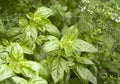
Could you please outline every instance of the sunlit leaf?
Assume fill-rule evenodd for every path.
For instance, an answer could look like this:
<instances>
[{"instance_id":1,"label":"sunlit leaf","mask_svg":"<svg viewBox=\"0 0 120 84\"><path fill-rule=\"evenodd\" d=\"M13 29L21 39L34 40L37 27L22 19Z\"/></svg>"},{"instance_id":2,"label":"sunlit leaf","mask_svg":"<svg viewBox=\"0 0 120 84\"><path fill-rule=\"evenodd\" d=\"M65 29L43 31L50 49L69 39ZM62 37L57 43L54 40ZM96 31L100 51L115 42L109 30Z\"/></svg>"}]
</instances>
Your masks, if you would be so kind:
<instances>
[{"instance_id":1,"label":"sunlit leaf","mask_svg":"<svg viewBox=\"0 0 120 84\"><path fill-rule=\"evenodd\" d=\"M78 35L78 31L77 26L74 25L72 26L66 30L66 31L61 40L68 41L75 41L73 40L77 39Z\"/></svg>"},{"instance_id":2,"label":"sunlit leaf","mask_svg":"<svg viewBox=\"0 0 120 84\"><path fill-rule=\"evenodd\" d=\"M35 77L32 78L29 82L29 84L48 84L46 80L40 77L35 76Z\"/></svg>"},{"instance_id":3,"label":"sunlit leaf","mask_svg":"<svg viewBox=\"0 0 120 84\"><path fill-rule=\"evenodd\" d=\"M33 54L34 53L33 50L30 49L30 48L23 46L22 45L23 51L24 53L29 54Z\"/></svg>"},{"instance_id":4,"label":"sunlit leaf","mask_svg":"<svg viewBox=\"0 0 120 84\"><path fill-rule=\"evenodd\" d=\"M26 18L22 17L20 17L19 20L19 25L22 27L24 27L28 25L28 22Z\"/></svg>"},{"instance_id":5,"label":"sunlit leaf","mask_svg":"<svg viewBox=\"0 0 120 84\"><path fill-rule=\"evenodd\" d=\"M49 52L59 49L59 41L53 40L46 42L43 46L43 51L47 53L48 52Z\"/></svg>"},{"instance_id":6,"label":"sunlit leaf","mask_svg":"<svg viewBox=\"0 0 120 84\"><path fill-rule=\"evenodd\" d=\"M89 59L85 57L79 57L76 59L79 63L86 64L90 64L94 65L94 63Z\"/></svg>"},{"instance_id":7,"label":"sunlit leaf","mask_svg":"<svg viewBox=\"0 0 120 84\"><path fill-rule=\"evenodd\" d=\"M40 15L46 18L52 15L53 15L53 13L52 9L48 8L43 6L43 7L38 8L36 12L35 10L35 15Z\"/></svg>"},{"instance_id":8,"label":"sunlit leaf","mask_svg":"<svg viewBox=\"0 0 120 84\"><path fill-rule=\"evenodd\" d=\"M50 35L49 34L46 38L49 40L58 40L58 38L54 36Z\"/></svg>"},{"instance_id":9,"label":"sunlit leaf","mask_svg":"<svg viewBox=\"0 0 120 84\"><path fill-rule=\"evenodd\" d=\"M13 76L14 74L12 70L8 65L4 64L3 64L1 65L0 66L0 81L4 80Z\"/></svg>"},{"instance_id":10,"label":"sunlit leaf","mask_svg":"<svg viewBox=\"0 0 120 84\"><path fill-rule=\"evenodd\" d=\"M0 52L1 52L5 51L5 47L1 45L0 46Z\"/></svg>"},{"instance_id":11,"label":"sunlit leaf","mask_svg":"<svg viewBox=\"0 0 120 84\"><path fill-rule=\"evenodd\" d=\"M35 70L34 72L31 68L26 66L22 66L21 69L21 74L22 74L27 77L32 78L35 74L36 76Z\"/></svg>"},{"instance_id":12,"label":"sunlit leaf","mask_svg":"<svg viewBox=\"0 0 120 84\"><path fill-rule=\"evenodd\" d=\"M10 54L10 55L13 59L18 60L23 59L23 55L24 55L22 47L17 43L11 43L10 47L11 45Z\"/></svg>"},{"instance_id":13,"label":"sunlit leaf","mask_svg":"<svg viewBox=\"0 0 120 84\"><path fill-rule=\"evenodd\" d=\"M65 67L66 67L66 61L62 58L55 58L52 63L51 74L52 77L55 83L56 83L62 79L63 79Z\"/></svg>"},{"instance_id":14,"label":"sunlit leaf","mask_svg":"<svg viewBox=\"0 0 120 84\"><path fill-rule=\"evenodd\" d=\"M16 76L12 77L12 78L16 84L29 84L27 80L26 80L21 77Z\"/></svg>"}]
</instances>

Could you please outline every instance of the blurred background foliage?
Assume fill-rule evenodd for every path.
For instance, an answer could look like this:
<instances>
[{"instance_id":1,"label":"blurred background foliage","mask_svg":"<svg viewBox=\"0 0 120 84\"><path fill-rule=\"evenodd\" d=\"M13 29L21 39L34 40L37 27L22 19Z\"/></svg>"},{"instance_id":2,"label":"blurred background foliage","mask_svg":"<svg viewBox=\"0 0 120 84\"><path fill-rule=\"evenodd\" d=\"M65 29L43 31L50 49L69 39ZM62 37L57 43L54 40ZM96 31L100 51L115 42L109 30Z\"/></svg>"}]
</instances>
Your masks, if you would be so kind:
<instances>
[{"instance_id":1,"label":"blurred background foliage","mask_svg":"<svg viewBox=\"0 0 120 84\"><path fill-rule=\"evenodd\" d=\"M26 13L30 12L34 12L38 7L42 6L46 6L54 10L54 15L48 18L52 21L52 23L58 27L61 32L65 32L63 30L72 25L75 24L79 27L79 38L83 39L86 41L91 43L96 46L99 50L97 53L93 54L87 54L87 56L94 60L98 70L97 76L98 84L119 84L120 82L120 0L0 0L0 39L10 34L9 33L8 31L12 28L18 25L18 21L20 16L25 16ZM78 79L74 77L71 80L71 84L73 84L72 81L78 81ZM7 32L3 34L3 32ZM84 56L84 52L82 55Z\"/></svg>"}]
</instances>

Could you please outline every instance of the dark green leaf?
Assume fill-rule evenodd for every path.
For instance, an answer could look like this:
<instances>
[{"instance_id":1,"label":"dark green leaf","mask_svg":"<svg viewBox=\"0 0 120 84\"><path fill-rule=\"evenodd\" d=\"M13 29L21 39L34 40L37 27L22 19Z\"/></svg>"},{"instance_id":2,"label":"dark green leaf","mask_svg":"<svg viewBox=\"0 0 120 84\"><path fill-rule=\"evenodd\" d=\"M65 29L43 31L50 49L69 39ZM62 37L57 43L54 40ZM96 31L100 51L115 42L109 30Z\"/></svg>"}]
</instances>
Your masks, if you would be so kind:
<instances>
[{"instance_id":1,"label":"dark green leaf","mask_svg":"<svg viewBox=\"0 0 120 84\"><path fill-rule=\"evenodd\" d=\"M118 73L119 71L116 65L112 64L109 60L109 62L107 61L103 63L105 67L109 68L112 72Z\"/></svg>"},{"instance_id":2,"label":"dark green leaf","mask_svg":"<svg viewBox=\"0 0 120 84\"><path fill-rule=\"evenodd\" d=\"M43 46L43 48L42 48L45 53L53 51L59 49L59 41L57 40L58 41L54 40L53 40L46 42Z\"/></svg>"},{"instance_id":3,"label":"dark green leaf","mask_svg":"<svg viewBox=\"0 0 120 84\"><path fill-rule=\"evenodd\" d=\"M85 81L89 81L94 84L97 84L97 80L95 76L93 75L91 71L84 66L82 65L76 65L75 69L74 70L75 74L81 79Z\"/></svg>"},{"instance_id":4,"label":"dark green leaf","mask_svg":"<svg viewBox=\"0 0 120 84\"><path fill-rule=\"evenodd\" d=\"M78 51L91 52L97 52L98 50L92 45L80 39L78 39L74 41L73 45L73 49L74 49Z\"/></svg>"},{"instance_id":5,"label":"dark green leaf","mask_svg":"<svg viewBox=\"0 0 120 84\"><path fill-rule=\"evenodd\" d=\"M53 35L59 38L60 36L60 32L55 25L51 24L45 24L45 26L44 26L46 30L47 31L52 35Z\"/></svg>"},{"instance_id":6,"label":"dark green leaf","mask_svg":"<svg viewBox=\"0 0 120 84\"><path fill-rule=\"evenodd\" d=\"M6 31L8 37L14 37L18 36L21 32L21 29L18 27L14 27L9 29Z\"/></svg>"}]
</instances>

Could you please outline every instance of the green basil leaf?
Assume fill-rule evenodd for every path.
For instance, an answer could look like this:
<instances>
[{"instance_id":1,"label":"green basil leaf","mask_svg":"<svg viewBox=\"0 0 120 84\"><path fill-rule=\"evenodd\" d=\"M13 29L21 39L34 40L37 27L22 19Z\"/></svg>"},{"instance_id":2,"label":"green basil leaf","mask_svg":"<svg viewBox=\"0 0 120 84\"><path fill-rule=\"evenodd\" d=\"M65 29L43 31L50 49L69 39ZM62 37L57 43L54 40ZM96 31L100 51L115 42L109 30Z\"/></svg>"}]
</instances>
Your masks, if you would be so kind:
<instances>
[{"instance_id":1,"label":"green basil leaf","mask_svg":"<svg viewBox=\"0 0 120 84\"><path fill-rule=\"evenodd\" d=\"M48 84L46 80L40 77L35 76L35 77L32 78L29 82L29 84Z\"/></svg>"},{"instance_id":2,"label":"green basil leaf","mask_svg":"<svg viewBox=\"0 0 120 84\"><path fill-rule=\"evenodd\" d=\"M67 29L65 34L63 36L60 42L61 44L61 48L63 48L64 49L67 56L72 56L73 54L73 48L72 48L74 40L77 39L78 35L78 30L76 26L71 26L71 27Z\"/></svg>"},{"instance_id":3,"label":"green basil leaf","mask_svg":"<svg viewBox=\"0 0 120 84\"><path fill-rule=\"evenodd\" d=\"M38 33L37 29L33 26L32 25L28 25L25 29L24 31L23 38L24 39L28 40L30 43L34 43L37 38Z\"/></svg>"},{"instance_id":4,"label":"green basil leaf","mask_svg":"<svg viewBox=\"0 0 120 84\"><path fill-rule=\"evenodd\" d=\"M116 65L110 62L112 61L107 61L103 63L103 67L104 66L113 72L118 73L119 73L119 70L117 66L114 66Z\"/></svg>"},{"instance_id":5,"label":"green basil leaf","mask_svg":"<svg viewBox=\"0 0 120 84\"><path fill-rule=\"evenodd\" d=\"M94 65L94 63L92 61L85 57L78 57L76 58L77 62L84 64L90 64Z\"/></svg>"},{"instance_id":6,"label":"green basil leaf","mask_svg":"<svg viewBox=\"0 0 120 84\"><path fill-rule=\"evenodd\" d=\"M37 15L39 15L45 18L47 18L52 15L53 15L53 13L52 9L48 8L43 6L43 7L38 8L37 11L36 10L34 14Z\"/></svg>"},{"instance_id":7,"label":"green basil leaf","mask_svg":"<svg viewBox=\"0 0 120 84\"><path fill-rule=\"evenodd\" d=\"M35 71L38 75L40 68L41 67L42 67L39 63L32 61L26 61L25 64L27 67L31 68L31 70Z\"/></svg>"},{"instance_id":8,"label":"green basil leaf","mask_svg":"<svg viewBox=\"0 0 120 84\"><path fill-rule=\"evenodd\" d=\"M5 47L1 45L0 46L0 53L4 51L5 51Z\"/></svg>"},{"instance_id":9,"label":"green basil leaf","mask_svg":"<svg viewBox=\"0 0 120 84\"><path fill-rule=\"evenodd\" d=\"M14 38L12 37L16 37L21 33L21 29L18 27L14 27L9 29L6 31L8 37L11 37ZM11 38L9 39L11 40Z\"/></svg>"},{"instance_id":10,"label":"green basil leaf","mask_svg":"<svg viewBox=\"0 0 120 84\"><path fill-rule=\"evenodd\" d=\"M72 26L66 30L66 31L61 40L68 41L66 42L73 41L76 39L77 39L78 35L78 31L77 26L73 26L75 25Z\"/></svg>"},{"instance_id":11,"label":"green basil leaf","mask_svg":"<svg viewBox=\"0 0 120 84\"><path fill-rule=\"evenodd\" d=\"M66 45L64 48L66 55L67 56L72 56L73 54L72 46Z\"/></svg>"},{"instance_id":12,"label":"green basil leaf","mask_svg":"<svg viewBox=\"0 0 120 84\"><path fill-rule=\"evenodd\" d=\"M6 79L2 81L0 81L0 84L16 84L11 78L7 78L9 79Z\"/></svg>"},{"instance_id":13,"label":"green basil leaf","mask_svg":"<svg viewBox=\"0 0 120 84\"><path fill-rule=\"evenodd\" d=\"M26 18L20 17L19 20L19 25L22 27L24 27L28 25L28 22Z\"/></svg>"},{"instance_id":14,"label":"green basil leaf","mask_svg":"<svg viewBox=\"0 0 120 84\"><path fill-rule=\"evenodd\" d=\"M48 40L58 40L58 38L54 36L50 35L46 37Z\"/></svg>"},{"instance_id":15,"label":"green basil leaf","mask_svg":"<svg viewBox=\"0 0 120 84\"><path fill-rule=\"evenodd\" d=\"M34 54L34 51L27 47L23 46L22 45L23 51L24 53L29 54Z\"/></svg>"},{"instance_id":16,"label":"green basil leaf","mask_svg":"<svg viewBox=\"0 0 120 84\"><path fill-rule=\"evenodd\" d=\"M51 75L55 83L56 83L62 79L63 79L64 75L64 73L66 66L66 61L62 58L55 58L53 61L51 67L52 65L51 70Z\"/></svg>"},{"instance_id":17,"label":"green basil leaf","mask_svg":"<svg viewBox=\"0 0 120 84\"><path fill-rule=\"evenodd\" d=\"M27 18L31 20L34 20L34 14L30 12L27 14L26 13Z\"/></svg>"},{"instance_id":18,"label":"green basil leaf","mask_svg":"<svg viewBox=\"0 0 120 84\"><path fill-rule=\"evenodd\" d=\"M89 43L86 42L86 41L79 39L78 39L74 41L73 45L73 49L78 51L91 52L97 52L98 51L94 46Z\"/></svg>"},{"instance_id":19,"label":"green basil leaf","mask_svg":"<svg viewBox=\"0 0 120 84\"><path fill-rule=\"evenodd\" d=\"M46 78L48 74L46 69L40 64L36 62L32 61L26 61L26 63L25 63L27 67L29 67L34 71L35 71L38 76L39 74L44 78Z\"/></svg>"},{"instance_id":20,"label":"green basil leaf","mask_svg":"<svg viewBox=\"0 0 120 84\"><path fill-rule=\"evenodd\" d=\"M13 59L18 60L24 59L23 58L24 53L22 47L17 43L11 43L10 47L11 45L10 54L10 55Z\"/></svg>"},{"instance_id":21,"label":"green basil leaf","mask_svg":"<svg viewBox=\"0 0 120 84\"><path fill-rule=\"evenodd\" d=\"M14 74L12 70L8 65L4 64L3 64L1 65L0 66L0 81L2 81L13 76Z\"/></svg>"},{"instance_id":22,"label":"green basil leaf","mask_svg":"<svg viewBox=\"0 0 120 84\"><path fill-rule=\"evenodd\" d=\"M97 80L95 76L93 75L91 71L84 66L82 65L76 65L74 69L75 74L81 79L85 81L89 81L94 84L97 84Z\"/></svg>"},{"instance_id":23,"label":"green basil leaf","mask_svg":"<svg viewBox=\"0 0 120 84\"><path fill-rule=\"evenodd\" d=\"M17 62L13 62L15 61L9 58L10 65L9 63L9 65L14 72L18 74L22 73L21 72L21 65ZM20 61L19 60L19 62L20 62ZM16 68L16 66L17 66L17 67Z\"/></svg>"},{"instance_id":24,"label":"green basil leaf","mask_svg":"<svg viewBox=\"0 0 120 84\"><path fill-rule=\"evenodd\" d=\"M0 67L1 65L1 64L5 63L4 62L1 58L0 61Z\"/></svg>"},{"instance_id":25,"label":"green basil leaf","mask_svg":"<svg viewBox=\"0 0 120 84\"><path fill-rule=\"evenodd\" d=\"M22 35L22 42L27 42L27 46L31 49L33 50L35 47L36 40L38 35L38 32L36 28L34 27L36 26L29 25L24 29L24 33ZM24 45L23 44L23 46L24 46Z\"/></svg>"},{"instance_id":26,"label":"green basil leaf","mask_svg":"<svg viewBox=\"0 0 120 84\"><path fill-rule=\"evenodd\" d=\"M5 61L6 61L9 56L8 52L2 52L4 53L0 53L0 58Z\"/></svg>"},{"instance_id":27,"label":"green basil leaf","mask_svg":"<svg viewBox=\"0 0 120 84\"><path fill-rule=\"evenodd\" d=\"M12 78L16 84L29 84L28 81L20 77L16 76L12 77Z\"/></svg>"},{"instance_id":28,"label":"green basil leaf","mask_svg":"<svg viewBox=\"0 0 120 84\"><path fill-rule=\"evenodd\" d=\"M53 51L59 49L59 41L53 40L46 42L43 46L42 48L45 53Z\"/></svg>"},{"instance_id":29,"label":"green basil leaf","mask_svg":"<svg viewBox=\"0 0 120 84\"><path fill-rule=\"evenodd\" d=\"M44 26L47 32L51 33L50 34L59 38L60 36L60 32L55 25L51 24L45 24Z\"/></svg>"},{"instance_id":30,"label":"green basil leaf","mask_svg":"<svg viewBox=\"0 0 120 84\"><path fill-rule=\"evenodd\" d=\"M36 75L35 71L31 69L31 68L24 65L24 66L21 67L21 73L25 76L31 78L35 75Z\"/></svg>"}]
</instances>

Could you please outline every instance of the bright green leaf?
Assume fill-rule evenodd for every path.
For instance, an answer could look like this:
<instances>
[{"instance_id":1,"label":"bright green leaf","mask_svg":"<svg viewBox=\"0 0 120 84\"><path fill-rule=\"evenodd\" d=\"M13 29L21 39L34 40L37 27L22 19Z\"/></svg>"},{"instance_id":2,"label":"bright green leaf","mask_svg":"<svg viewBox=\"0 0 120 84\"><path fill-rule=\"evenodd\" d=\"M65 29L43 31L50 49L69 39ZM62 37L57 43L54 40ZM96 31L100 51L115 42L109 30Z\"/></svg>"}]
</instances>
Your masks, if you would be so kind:
<instances>
[{"instance_id":1,"label":"bright green leaf","mask_svg":"<svg viewBox=\"0 0 120 84\"><path fill-rule=\"evenodd\" d=\"M52 63L51 70L51 75L55 83L56 83L62 79L63 79L64 73L66 66L66 61L62 58L55 58Z\"/></svg>"},{"instance_id":2,"label":"bright green leaf","mask_svg":"<svg viewBox=\"0 0 120 84\"><path fill-rule=\"evenodd\" d=\"M52 9L45 7L41 7L37 9L37 12L36 10L34 14L37 15L39 15L45 18L46 18L50 16L54 14L53 13Z\"/></svg>"},{"instance_id":3,"label":"bright green leaf","mask_svg":"<svg viewBox=\"0 0 120 84\"><path fill-rule=\"evenodd\" d=\"M44 79L47 75L47 72L45 68L40 64L36 62L32 61L26 61L26 63L25 63L27 67L29 67L34 71L35 71L37 75L38 73L38 76L40 72L40 75L44 77Z\"/></svg>"},{"instance_id":4,"label":"bright green leaf","mask_svg":"<svg viewBox=\"0 0 120 84\"><path fill-rule=\"evenodd\" d=\"M29 46L31 50L32 48L32 51L35 47L35 43L38 35L38 32L36 28L34 27L36 26L28 25L24 30L24 32L22 36L22 40L23 42L27 42L28 48ZM23 44L23 46L24 46L24 45Z\"/></svg>"},{"instance_id":5,"label":"bright green leaf","mask_svg":"<svg viewBox=\"0 0 120 84\"><path fill-rule=\"evenodd\" d=\"M1 45L0 46L0 52L1 52L5 51L5 47Z\"/></svg>"},{"instance_id":6,"label":"bright green leaf","mask_svg":"<svg viewBox=\"0 0 120 84\"><path fill-rule=\"evenodd\" d=\"M17 43L11 43L10 47L11 45L10 54L10 55L13 59L18 60L23 59L23 55L24 55L22 47Z\"/></svg>"},{"instance_id":7,"label":"bright green leaf","mask_svg":"<svg viewBox=\"0 0 120 84\"><path fill-rule=\"evenodd\" d=\"M33 50L30 49L30 48L23 46L22 45L23 51L24 53L29 54L34 54Z\"/></svg>"},{"instance_id":8,"label":"bright green leaf","mask_svg":"<svg viewBox=\"0 0 120 84\"><path fill-rule=\"evenodd\" d=\"M22 66L21 69L21 73L25 76L31 78L35 75L36 75L35 71L33 71L30 67L24 66Z\"/></svg>"},{"instance_id":9,"label":"bright green leaf","mask_svg":"<svg viewBox=\"0 0 120 84\"><path fill-rule=\"evenodd\" d=\"M46 42L43 46L43 48L42 48L45 53L53 51L59 49L59 41L53 40Z\"/></svg>"},{"instance_id":10,"label":"bright green leaf","mask_svg":"<svg viewBox=\"0 0 120 84\"><path fill-rule=\"evenodd\" d=\"M94 65L94 63L92 61L85 57L77 57L76 59L79 63L86 64L90 64Z\"/></svg>"},{"instance_id":11,"label":"bright green leaf","mask_svg":"<svg viewBox=\"0 0 120 84\"><path fill-rule=\"evenodd\" d=\"M23 38L27 40L29 40L30 43L33 43L37 38L38 32L36 28L34 26L28 25L25 29L24 31Z\"/></svg>"},{"instance_id":12,"label":"bright green leaf","mask_svg":"<svg viewBox=\"0 0 120 84\"><path fill-rule=\"evenodd\" d=\"M4 62L1 58L0 61L0 67L3 62L4 64Z\"/></svg>"},{"instance_id":13,"label":"bright green leaf","mask_svg":"<svg viewBox=\"0 0 120 84\"><path fill-rule=\"evenodd\" d=\"M54 36L50 35L49 34L46 38L49 40L58 40L58 38Z\"/></svg>"},{"instance_id":14,"label":"bright green leaf","mask_svg":"<svg viewBox=\"0 0 120 84\"><path fill-rule=\"evenodd\" d=\"M4 64L3 64L1 65L0 66L0 81L4 80L13 76L14 74L12 70L8 65Z\"/></svg>"},{"instance_id":15,"label":"bright green leaf","mask_svg":"<svg viewBox=\"0 0 120 84\"><path fill-rule=\"evenodd\" d=\"M20 77L16 76L12 77L12 78L16 84L29 84L28 81Z\"/></svg>"},{"instance_id":16,"label":"bright green leaf","mask_svg":"<svg viewBox=\"0 0 120 84\"><path fill-rule=\"evenodd\" d=\"M20 17L19 20L19 25L22 27L24 27L28 25L28 22L26 18L22 17Z\"/></svg>"},{"instance_id":17,"label":"bright green leaf","mask_svg":"<svg viewBox=\"0 0 120 84\"><path fill-rule=\"evenodd\" d=\"M31 20L35 19L34 18L34 14L30 12L31 13L26 14L27 18Z\"/></svg>"},{"instance_id":18,"label":"bright green leaf","mask_svg":"<svg viewBox=\"0 0 120 84\"><path fill-rule=\"evenodd\" d=\"M35 77L32 78L29 82L29 84L48 84L46 80L40 77L35 76Z\"/></svg>"},{"instance_id":19,"label":"bright green leaf","mask_svg":"<svg viewBox=\"0 0 120 84\"><path fill-rule=\"evenodd\" d=\"M70 42L68 41L75 41L73 40L77 39L78 35L78 31L77 27L73 25L74 26L72 26L66 30L66 31L61 40L66 41Z\"/></svg>"}]
</instances>

